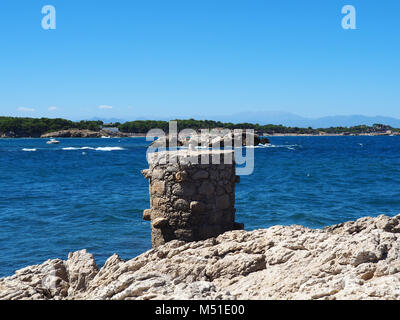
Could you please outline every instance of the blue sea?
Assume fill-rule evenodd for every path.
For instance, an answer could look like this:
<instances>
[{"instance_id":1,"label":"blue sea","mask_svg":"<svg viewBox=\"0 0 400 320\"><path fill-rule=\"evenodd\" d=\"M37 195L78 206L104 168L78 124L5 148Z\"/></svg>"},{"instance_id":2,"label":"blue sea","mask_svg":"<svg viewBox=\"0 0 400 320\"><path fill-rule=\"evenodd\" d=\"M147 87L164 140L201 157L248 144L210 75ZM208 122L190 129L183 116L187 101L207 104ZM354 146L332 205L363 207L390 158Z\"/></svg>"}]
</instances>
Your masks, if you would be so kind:
<instances>
[{"instance_id":1,"label":"blue sea","mask_svg":"<svg viewBox=\"0 0 400 320\"><path fill-rule=\"evenodd\" d=\"M143 138L107 139L65 139L58 145L47 145L45 139L0 139L0 277L10 275L17 269L53 258L67 259L68 252L85 248L94 255L100 267L112 253L118 253L123 259L130 259L151 248L149 222L142 221L142 211L149 207L148 181L141 175L141 170L147 168L146 149L149 143ZM337 137L272 137L270 146L255 148L255 168L252 175L242 177L236 191L237 222L244 222L246 231L276 225L300 224L312 228L317 228L359 218L363 216L391 215L400 214L400 136L358 137L341 136Z\"/></svg>"}]
</instances>

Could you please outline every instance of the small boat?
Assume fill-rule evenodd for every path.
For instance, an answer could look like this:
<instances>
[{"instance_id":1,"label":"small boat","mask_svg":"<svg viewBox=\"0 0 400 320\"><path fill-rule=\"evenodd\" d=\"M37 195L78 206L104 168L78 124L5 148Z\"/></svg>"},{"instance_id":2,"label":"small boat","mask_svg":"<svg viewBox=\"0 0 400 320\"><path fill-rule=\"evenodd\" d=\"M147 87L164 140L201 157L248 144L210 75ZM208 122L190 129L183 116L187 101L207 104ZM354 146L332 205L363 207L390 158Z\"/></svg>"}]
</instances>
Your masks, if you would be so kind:
<instances>
[{"instance_id":1,"label":"small boat","mask_svg":"<svg viewBox=\"0 0 400 320\"><path fill-rule=\"evenodd\" d=\"M45 143L48 144L59 144L60 142L59 141L54 139L55 138L51 138L50 140Z\"/></svg>"},{"instance_id":2,"label":"small boat","mask_svg":"<svg viewBox=\"0 0 400 320\"><path fill-rule=\"evenodd\" d=\"M101 136L101 138L112 138L109 136Z\"/></svg>"}]
</instances>

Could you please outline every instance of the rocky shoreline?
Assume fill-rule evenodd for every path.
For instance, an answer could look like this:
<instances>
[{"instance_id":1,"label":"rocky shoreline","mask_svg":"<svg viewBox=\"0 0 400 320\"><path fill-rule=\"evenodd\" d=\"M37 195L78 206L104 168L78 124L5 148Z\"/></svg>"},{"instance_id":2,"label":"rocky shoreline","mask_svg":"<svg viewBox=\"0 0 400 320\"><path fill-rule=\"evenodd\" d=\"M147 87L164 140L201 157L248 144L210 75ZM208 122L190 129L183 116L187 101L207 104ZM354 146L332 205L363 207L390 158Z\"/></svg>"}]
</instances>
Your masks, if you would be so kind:
<instances>
[{"instance_id":1,"label":"rocky shoreline","mask_svg":"<svg viewBox=\"0 0 400 320\"><path fill-rule=\"evenodd\" d=\"M103 131L105 130L97 131L86 130L72 129L64 130L52 132L47 133L40 136L40 138L61 138L65 137L70 138L100 138L104 136L109 137L121 138L128 137L144 137L148 136L144 133L125 133L121 132L113 133L109 131ZM395 132L391 133L367 133L351 134L337 133L303 134L290 133L282 134L284 133L264 134L258 134L257 137L307 137L312 136L314 137L323 136L327 137L332 136L399 136L400 134L399 132ZM12 132L8 132L4 133L0 133L0 138L6 138L4 139L15 138L33 138L28 136L18 136ZM262 143L261 141L256 138L255 141ZM178 145L182 145L184 144L178 141Z\"/></svg>"},{"instance_id":2,"label":"rocky shoreline","mask_svg":"<svg viewBox=\"0 0 400 320\"><path fill-rule=\"evenodd\" d=\"M133 137L137 135L133 134L130 134L122 132L114 132L106 130L94 131L90 130L72 129L66 129L68 130L63 130L46 133L36 137L37 138L91 138L112 137L116 138ZM34 138L29 136L20 136L12 132L7 132L5 133L0 133L0 138Z\"/></svg>"},{"instance_id":3,"label":"rocky shoreline","mask_svg":"<svg viewBox=\"0 0 400 320\"><path fill-rule=\"evenodd\" d=\"M68 130L64 130L53 132L48 133L41 135L41 138L91 138L112 137L130 137L130 135L126 133L120 132L113 132L106 130L94 131L88 130L70 129Z\"/></svg>"},{"instance_id":4,"label":"rocky shoreline","mask_svg":"<svg viewBox=\"0 0 400 320\"><path fill-rule=\"evenodd\" d=\"M19 270L12 276L0 279L0 299L141 299L356 299L400 299L400 215L389 217L382 215L375 218L367 217L322 229L311 229L300 226L278 226L252 231L229 231L215 238L187 243L175 240L148 251L128 261L122 260L116 253L108 259L103 267L99 270L92 255L85 250L70 253L67 260L55 259Z\"/></svg>"}]
</instances>

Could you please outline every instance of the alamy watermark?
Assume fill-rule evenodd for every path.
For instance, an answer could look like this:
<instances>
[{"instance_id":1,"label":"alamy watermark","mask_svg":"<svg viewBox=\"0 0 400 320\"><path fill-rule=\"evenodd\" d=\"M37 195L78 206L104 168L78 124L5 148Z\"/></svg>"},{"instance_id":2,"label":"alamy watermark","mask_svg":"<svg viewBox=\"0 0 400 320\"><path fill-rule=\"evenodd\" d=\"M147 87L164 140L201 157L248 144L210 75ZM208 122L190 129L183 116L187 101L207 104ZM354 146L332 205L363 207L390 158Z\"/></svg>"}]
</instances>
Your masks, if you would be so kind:
<instances>
[{"instance_id":1,"label":"alamy watermark","mask_svg":"<svg viewBox=\"0 0 400 320\"><path fill-rule=\"evenodd\" d=\"M156 161L160 164L174 164L188 161L193 164L232 164L234 157L238 175L251 175L254 169L254 149L255 137L254 130L250 129L245 130L239 129L230 130L226 128L206 129L201 129L200 132L192 129L184 129L178 132L177 121L170 121L168 135L161 129L153 129L148 132L146 136L146 141L153 141L156 136L158 138L147 148L147 159L149 163Z\"/></svg>"},{"instance_id":2,"label":"alamy watermark","mask_svg":"<svg viewBox=\"0 0 400 320\"><path fill-rule=\"evenodd\" d=\"M54 6L50 5L45 5L44 7L43 5L41 12L45 15L42 19L41 24L43 29L46 30L55 30L56 28L56 10Z\"/></svg>"},{"instance_id":3,"label":"alamy watermark","mask_svg":"<svg viewBox=\"0 0 400 320\"><path fill-rule=\"evenodd\" d=\"M343 29L348 30L348 29L355 30L356 28L356 10L354 6L350 5L346 5L342 7L341 13L346 15L342 18L341 24Z\"/></svg>"},{"instance_id":4,"label":"alamy watermark","mask_svg":"<svg viewBox=\"0 0 400 320\"><path fill-rule=\"evenodd\" d=\"M341 24L342 28L346 30L356 30L356 8L352 5L344 5L340 12L346 16L342 17ZM52 4L43 6L41 11L43 15L46 15L42 18L41 25L44 30L56 30L56 9Z\"/></svg>"}]
</instances>

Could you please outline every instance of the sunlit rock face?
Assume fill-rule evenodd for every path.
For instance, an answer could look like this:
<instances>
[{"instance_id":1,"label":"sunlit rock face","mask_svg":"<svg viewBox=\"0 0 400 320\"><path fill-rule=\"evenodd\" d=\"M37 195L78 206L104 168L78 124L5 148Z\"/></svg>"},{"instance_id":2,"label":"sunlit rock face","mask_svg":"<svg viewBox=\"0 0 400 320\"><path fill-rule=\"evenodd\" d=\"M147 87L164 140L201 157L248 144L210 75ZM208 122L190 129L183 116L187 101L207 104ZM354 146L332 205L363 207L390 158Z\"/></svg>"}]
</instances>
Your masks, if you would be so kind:
<instances>
[{"instance_id":1,"label":"sunlit rock face","mask_svg":"<svg viewBox=\"0 0 400 320\"><path fill-rule=\"evenodd\" d=\"M229 231L217 237L195 242L171 241L152 249L133 259L125 261L114 255L108 259L99 271L92 256L84 250L70 254L67 261L56 259L47 261L41 265L32 266L19 270L13 276L0 279L0 299L400 299L400 215L391 218L383 215L376 218L368 217L323 229L310 229L300 226L279 226L252 231Z\"/></svg>"}]
</instances>

